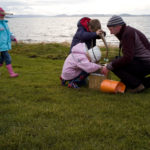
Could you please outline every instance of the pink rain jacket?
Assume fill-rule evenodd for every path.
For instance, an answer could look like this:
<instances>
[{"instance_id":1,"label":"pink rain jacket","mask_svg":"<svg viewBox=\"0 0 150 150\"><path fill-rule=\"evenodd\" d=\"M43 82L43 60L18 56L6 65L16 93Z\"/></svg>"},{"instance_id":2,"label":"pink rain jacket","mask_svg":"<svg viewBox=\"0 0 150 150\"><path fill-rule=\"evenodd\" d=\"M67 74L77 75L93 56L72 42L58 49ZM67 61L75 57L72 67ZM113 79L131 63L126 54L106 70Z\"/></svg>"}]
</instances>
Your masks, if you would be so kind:
<instances>
[{"instance_id":1,"label":"pink rain jacket","mask_svg":"<svg viewBox=\"0 0 150 150\"><path fill-rule=\"evenodd\" d=\"M80 43L76 45L72 48L72 53L69 54L64 63L61 76L64 80L71 80L75 78L83 71L88 72L86 73L91 73L96 71L101 68L101 66L95 63L90 62L87 57L86 52L86 47L85 43Z\"/></svg>"}]
</instances>

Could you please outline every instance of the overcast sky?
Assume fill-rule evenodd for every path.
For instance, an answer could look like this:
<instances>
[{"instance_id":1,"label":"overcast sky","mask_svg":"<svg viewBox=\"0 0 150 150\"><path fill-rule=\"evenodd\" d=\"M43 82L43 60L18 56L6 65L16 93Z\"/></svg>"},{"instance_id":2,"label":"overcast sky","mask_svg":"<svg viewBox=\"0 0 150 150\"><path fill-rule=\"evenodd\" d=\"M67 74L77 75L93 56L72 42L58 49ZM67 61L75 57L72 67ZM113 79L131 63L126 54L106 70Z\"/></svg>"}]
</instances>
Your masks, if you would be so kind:
<instances>
[{"instance_id":1,"label":"overcast sky","mask_svg":"<svg viewBox=\"0 0 150 150\"><path fill-rule=\"evenodd\" d=\"M135 14L150 14L150 0L0 0L0 7L3 7L6 11L14 13L15 15L26 14L34 14L49 15L68 14L68 15L75 14L120 14L124 13Z\"/></svg>"}]
</instances>

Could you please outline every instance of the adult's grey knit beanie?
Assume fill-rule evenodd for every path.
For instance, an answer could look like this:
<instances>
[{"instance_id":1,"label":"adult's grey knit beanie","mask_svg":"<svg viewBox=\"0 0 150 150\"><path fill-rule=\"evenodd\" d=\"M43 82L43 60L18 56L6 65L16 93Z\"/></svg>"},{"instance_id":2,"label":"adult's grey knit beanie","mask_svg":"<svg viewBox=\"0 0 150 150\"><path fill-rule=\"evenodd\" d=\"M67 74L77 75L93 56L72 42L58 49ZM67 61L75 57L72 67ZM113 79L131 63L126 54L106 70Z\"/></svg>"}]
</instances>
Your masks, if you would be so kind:
<instances>
[{"instance_id":1,"label":"adult's grey knit beanie","mask_svg":"<svg viewBox=\"0 0 150 150\"><path fill-rule=\"evenodd\" d=\"M107 27L117 26L115 25L124 25L125 23L123 19L119 16L118 15L114 15L108 20Z\"/></svg>"}]
</instances>

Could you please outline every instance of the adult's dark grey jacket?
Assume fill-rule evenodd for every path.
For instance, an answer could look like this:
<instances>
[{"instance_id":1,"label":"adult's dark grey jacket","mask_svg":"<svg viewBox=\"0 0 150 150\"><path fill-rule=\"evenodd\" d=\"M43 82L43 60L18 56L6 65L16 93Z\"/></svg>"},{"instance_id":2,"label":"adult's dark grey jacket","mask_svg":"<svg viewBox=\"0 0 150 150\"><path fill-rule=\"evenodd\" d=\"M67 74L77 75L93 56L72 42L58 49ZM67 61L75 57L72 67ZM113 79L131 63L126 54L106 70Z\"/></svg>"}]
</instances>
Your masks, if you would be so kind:
<instances>
[{"instance_id":1,"label":"adult's dark grey jacket","mask_svg":"<svg viewBox=\"0 0 150 150\"><path fill-rule=\"evenodd\" d=\"M122 51L122 56L120 58L116 59L107 65L107 67L108 69L113 71L113 70L124 67L130 64L134 59L139 60L140 60L142 64L149 64L150 66L150 43L144 34L138 30L132 27L124 25L121 30L119 34L116 35L120 42L120 46Z\"/></svg>"}]
</instances>

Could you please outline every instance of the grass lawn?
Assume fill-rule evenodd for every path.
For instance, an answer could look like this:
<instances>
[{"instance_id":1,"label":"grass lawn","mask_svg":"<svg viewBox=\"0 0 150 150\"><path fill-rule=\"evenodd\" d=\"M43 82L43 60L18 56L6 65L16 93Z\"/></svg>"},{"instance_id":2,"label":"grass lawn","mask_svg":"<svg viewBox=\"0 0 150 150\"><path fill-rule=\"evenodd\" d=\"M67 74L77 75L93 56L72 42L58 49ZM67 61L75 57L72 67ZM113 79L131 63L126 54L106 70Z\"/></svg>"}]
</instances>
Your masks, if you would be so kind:
<instances>
[{"instance_id":1,"label":"grass lawn","mask_svg":"<svg viewBox=\"0 0 150 150\"><path fill-rule=\"evenodd\" d=\"M60 85L59 77L62 69L63 62L69 51L69 46L64 44L46 44L42 43L36 44L28 44L20 43L17 45L13 45L13 50L11 51L12 63L15 72L19 73L19 78L10 78L6 69L4 66L0 68L0 144L0 150L150 150L150 89L146 90L142 93L138 94L124 93L126 94L109 94L83 87L78 90L66 88ZM110 54L111 58L114 56L117 48L112 47ZM112 79L117 79L113 74ZM101 48L104 54L105 48Z\"/></svg>"}]
</instances>

